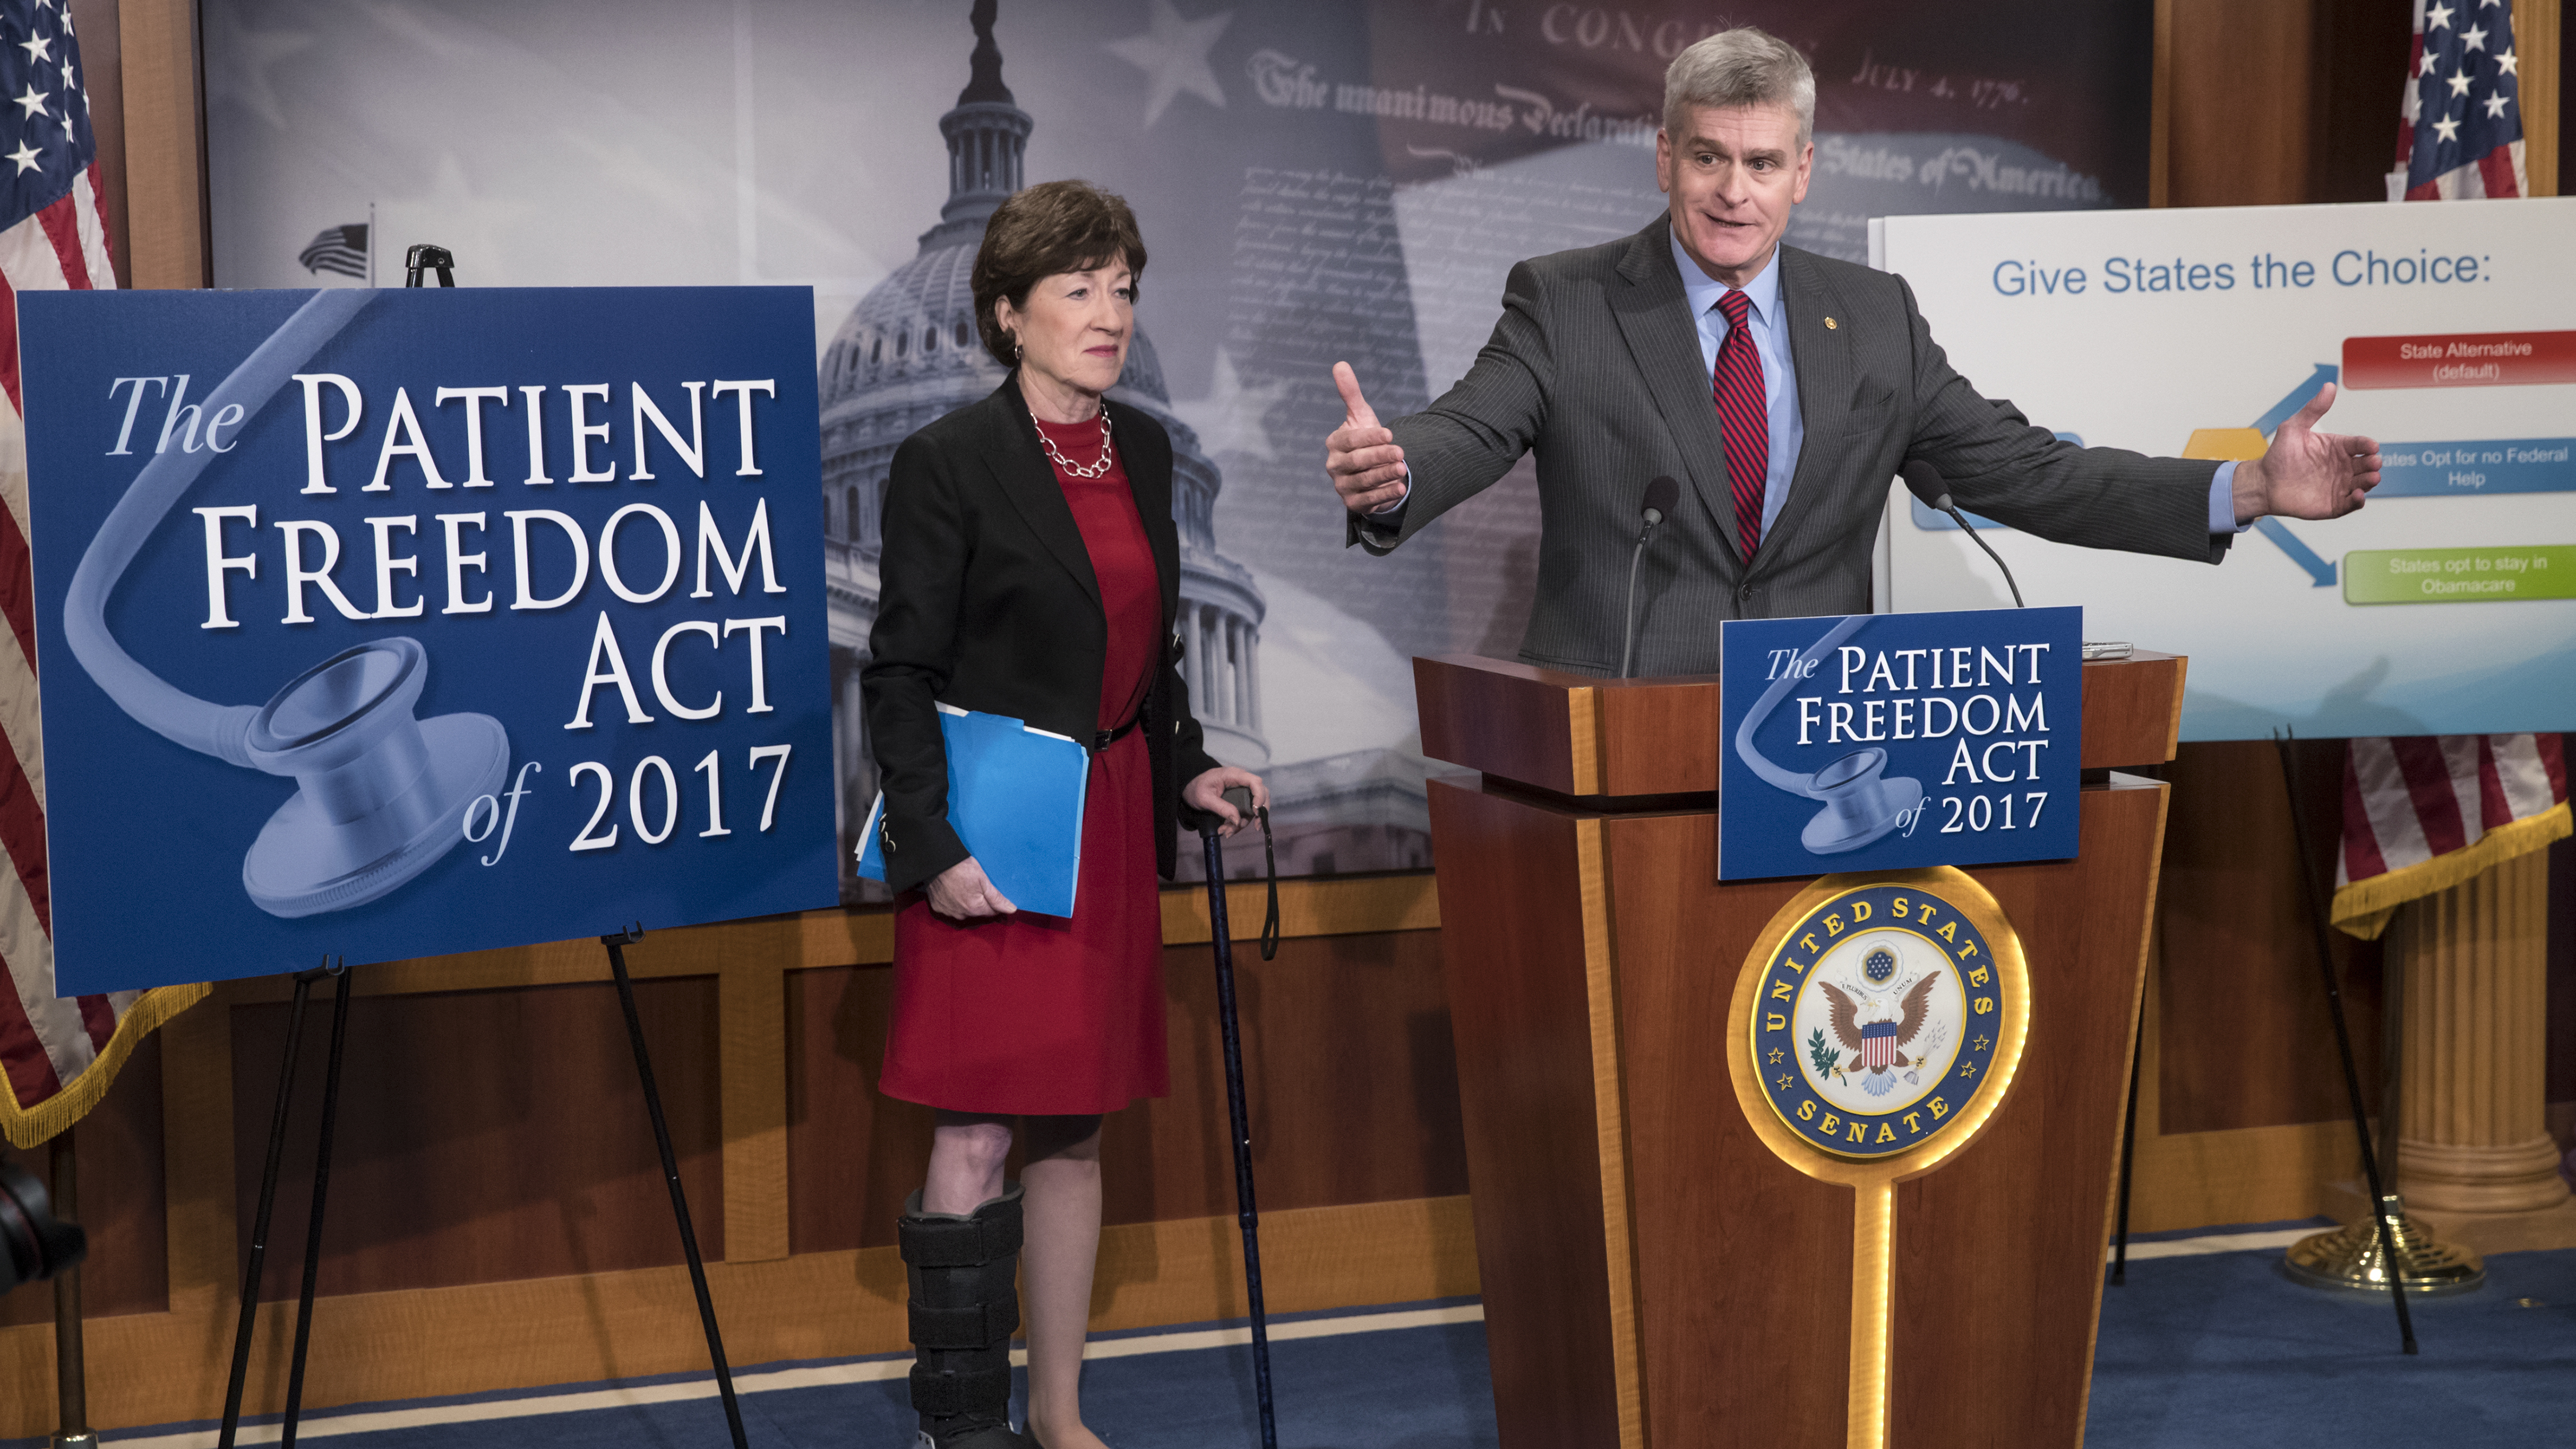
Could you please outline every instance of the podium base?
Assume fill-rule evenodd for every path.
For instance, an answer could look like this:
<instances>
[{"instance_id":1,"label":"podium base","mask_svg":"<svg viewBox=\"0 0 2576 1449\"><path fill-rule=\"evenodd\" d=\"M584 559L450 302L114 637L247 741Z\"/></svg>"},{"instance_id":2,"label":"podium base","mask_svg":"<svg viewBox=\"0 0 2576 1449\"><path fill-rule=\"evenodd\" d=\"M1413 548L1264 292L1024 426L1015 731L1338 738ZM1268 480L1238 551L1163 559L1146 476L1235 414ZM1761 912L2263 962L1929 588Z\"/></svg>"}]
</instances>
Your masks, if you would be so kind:
<instances>
[{"instance_id":1,"label":"podium base","mask_svg":"<svg viewBox=\"0 0 2576 1449\"><path fill-rule=\"evenodd\" d=\"M2282 1269L2293 1280L2314 1288L2379 1295L2389 1292L2388 1270L2376 1219L2368 1220L2301 1240L2286 1252ZM2423 1223L2406 1215L2402 1198L2390 1194L2380 1205L2395 1238L2402 1288L2422 1298L2471 1292L2484 1285L2486 1276L2481 1255L2437 1238Z\"/></svg>"}]
</instances>

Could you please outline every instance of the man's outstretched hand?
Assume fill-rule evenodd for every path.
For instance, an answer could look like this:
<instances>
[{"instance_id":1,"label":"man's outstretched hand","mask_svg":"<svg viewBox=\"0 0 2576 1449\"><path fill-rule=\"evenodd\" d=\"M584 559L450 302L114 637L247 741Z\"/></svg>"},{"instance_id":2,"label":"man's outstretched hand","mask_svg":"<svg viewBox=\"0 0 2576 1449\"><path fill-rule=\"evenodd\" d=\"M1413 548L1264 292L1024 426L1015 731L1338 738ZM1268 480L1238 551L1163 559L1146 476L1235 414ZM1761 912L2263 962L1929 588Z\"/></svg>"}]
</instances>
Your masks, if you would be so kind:
<instances>
[{"instance_id":1,"label":"man's outstretched hand","mask_svg":"<svg viewBox=\"0 0 2576 1449\"><path fill-rule=\"evenodd\" d=\"M2263 457L2240 464L2234 477L2232 491L2236 521L2242 526L2266 515L2315 520L2336 518L2364 507L2367 493L2380 482L2381 458L2376 440L2366 437L2325 433L2313 430L2337 397L2337 386L2328 382L2310 402L2279 427Z\"/></svg>"},{"instance_id":2,"label":"man's outstretched hand","mask_svg":"<svg viewBox=\"0 0 2576 1449\"><path fill-rule=\"evenodd\" d=\"M1351 513L1364 516L1404 498L1407 488L1403 451L1394 441L1392 432L1382 426L1362 394L1353 369L1347 362L1336 362L1332 374L1347 409L1344 424L1329 435L1327 442L1327 471L1342 502Z\"/></svg>"}]
</instances>

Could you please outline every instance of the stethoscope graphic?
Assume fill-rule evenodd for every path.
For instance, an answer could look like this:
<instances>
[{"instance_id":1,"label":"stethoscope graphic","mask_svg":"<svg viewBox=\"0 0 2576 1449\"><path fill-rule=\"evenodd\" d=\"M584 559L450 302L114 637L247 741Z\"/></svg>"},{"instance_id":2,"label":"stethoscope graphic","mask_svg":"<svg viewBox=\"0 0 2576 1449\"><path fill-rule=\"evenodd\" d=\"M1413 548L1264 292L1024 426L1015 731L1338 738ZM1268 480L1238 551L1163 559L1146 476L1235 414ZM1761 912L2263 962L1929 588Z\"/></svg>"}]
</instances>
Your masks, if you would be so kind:
<instances>
[{"instance_id":1,"label":"stethoscope graphic","mask_svg":"<svg viewBox=\"0 0 2576 1449\"><path fill-rule=\"evenodd\" d=\"M1739 757L1762 779L1786 792L1823 802L1825 807L1801 831L1801 842L1811 854L1828 855L1859 849L1889 834L1920 806L1925 795L1920 782L1910 777L1884 778L1888 752L1873 745L1842 756L1811 775L1787 771L1765 757L1754 744L1755 732L1820 659L1859 630L1872 616L1847 616L1800 655L1795 668L1786 669L1759 698L1738 728L1734 744Z\"/></svg>"},{"instance_id":2,"label":"stethoscope graphic","mask_svg":"<svg viewBox=\"0 0 2576 1449\"><path fill-rule=\"evenodd\" d=\"M509 741L499 720L460 712L420 722L413 714L429 669L425 649L408 636L377 640L336 653L288 681L264 706L224 706L189 695L153 674L116 642L103 616L106 602L147 539L212 460L213 453L178 450L152 456L109 515L83 556L65 598L63 624L72 652L99 687L138 723L189 749L298 782L298 792L272 814L243 859L242 882L252 901L271 915L293 918L346 909L379 899L419 875L463 838L462 818L473 799L497 791L508 766ZM208 417L235 403L249 420L375 297L370 289L319 290L226 378L202 404Z\"/></svg>"}]
</instances>

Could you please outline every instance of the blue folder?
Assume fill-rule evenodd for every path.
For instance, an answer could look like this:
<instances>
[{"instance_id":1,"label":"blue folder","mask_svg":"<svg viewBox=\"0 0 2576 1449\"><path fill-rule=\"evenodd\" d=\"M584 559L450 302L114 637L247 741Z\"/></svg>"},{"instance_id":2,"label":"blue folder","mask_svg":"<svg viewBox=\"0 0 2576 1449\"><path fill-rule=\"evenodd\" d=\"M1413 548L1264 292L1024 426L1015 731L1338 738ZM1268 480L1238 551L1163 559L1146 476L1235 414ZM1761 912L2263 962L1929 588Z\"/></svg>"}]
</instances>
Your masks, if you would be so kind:
<instances>
[{"instance_id":1,"label":"blue folder","mask_svg":"<svg viewBox=\"0 0 2576 1449\"><path fill-rule=\"evenodd\" d=\"M1080 845L1090 754L1079 741L1026 725L1022 720L938 705L949 770L947 820L993 884L1021 910L1062 917L1073 914L1079 877ZM880 825L885 805L882 792L870 813L859 844L856 873L863 878L885 880Z\"/></svg>"}]
</instances>

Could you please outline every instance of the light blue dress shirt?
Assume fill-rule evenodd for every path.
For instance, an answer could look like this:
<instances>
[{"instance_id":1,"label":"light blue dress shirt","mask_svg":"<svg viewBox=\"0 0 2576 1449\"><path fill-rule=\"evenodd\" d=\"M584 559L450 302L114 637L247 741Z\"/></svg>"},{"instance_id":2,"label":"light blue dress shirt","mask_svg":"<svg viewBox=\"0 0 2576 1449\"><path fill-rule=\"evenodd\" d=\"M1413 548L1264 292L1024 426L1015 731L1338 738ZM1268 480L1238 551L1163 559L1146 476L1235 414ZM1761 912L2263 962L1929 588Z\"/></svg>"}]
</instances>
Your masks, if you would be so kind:
<instances>
[{"instance_id":1,"label":"light blue dress shirt","mask_svg":"<svg viewBox=\"0 0 2576 1449\"><path fill-rule=\"evenodd\" d=\"M1745 288L1749 305L1748 325L1763 372L1769 437L1762 529L1766 538L1786 500L1805 434L1786 322L1780 302L1778 253L1776 247L1768 264ZM1673 236L1668 243L1693 314L1714 409L1714 373L1718 351L1730 327L1717 303L1728 286L1707 276ZM2233 513L2232 485L2237 463L2229 460L2217 468L2209 491L2208 528L2212 534L2239 534L2253 525L2237 523ZM1405 496L1371 513L1376 526L1390 528L1400 525ZM1724 523L1733 526L1731 510Z\"/></svg>"},{"instance_id":2,"label":"light blue dress shirt","mask_svg":"<svg viewBox=\"0 0 2576 1449\"><path fill-rule=\"evenodd\" d=\"M1748 325L1762 371L1768 420L1769 450L1762 516L1763 536L1767 538L1788 494L1805 434L1786 326L1781 307L1777 248L1768 263L1743 289L1749 302ZM1718 303L1728 286L1707 276L1673 237L1669 243L1694 317L1714 409L1714 371L1721 344L1730 328ZM1722 521L1731 529L1734 523L1731 507Z\"/></svg>"},{"instance_id":3,"label":"light blue dress shirt","mask_svg":"<svg viewBox=\"0 0 2576 1449\"><path fill-rule=\"evenodd\" d=\"M1768 411L1770 454L1765 486L1763 529L1766 538L1787 497L1804 434L1785 320L1781 311L1777 249L1763 271L1744 287L1749 304L1748 324L1762 367ZM1668 243L1694 315L1704 363L1711 379L1712 407L1716 358L1729 327L1717 303L1728 286L1707 276L1673 236ZM2207 524L2212 534L2243 532L2251 524L2239 525L2233 515L2232 482L2237 463L2223 462L2212 479Z\"/></svg>"}]
</instances>

